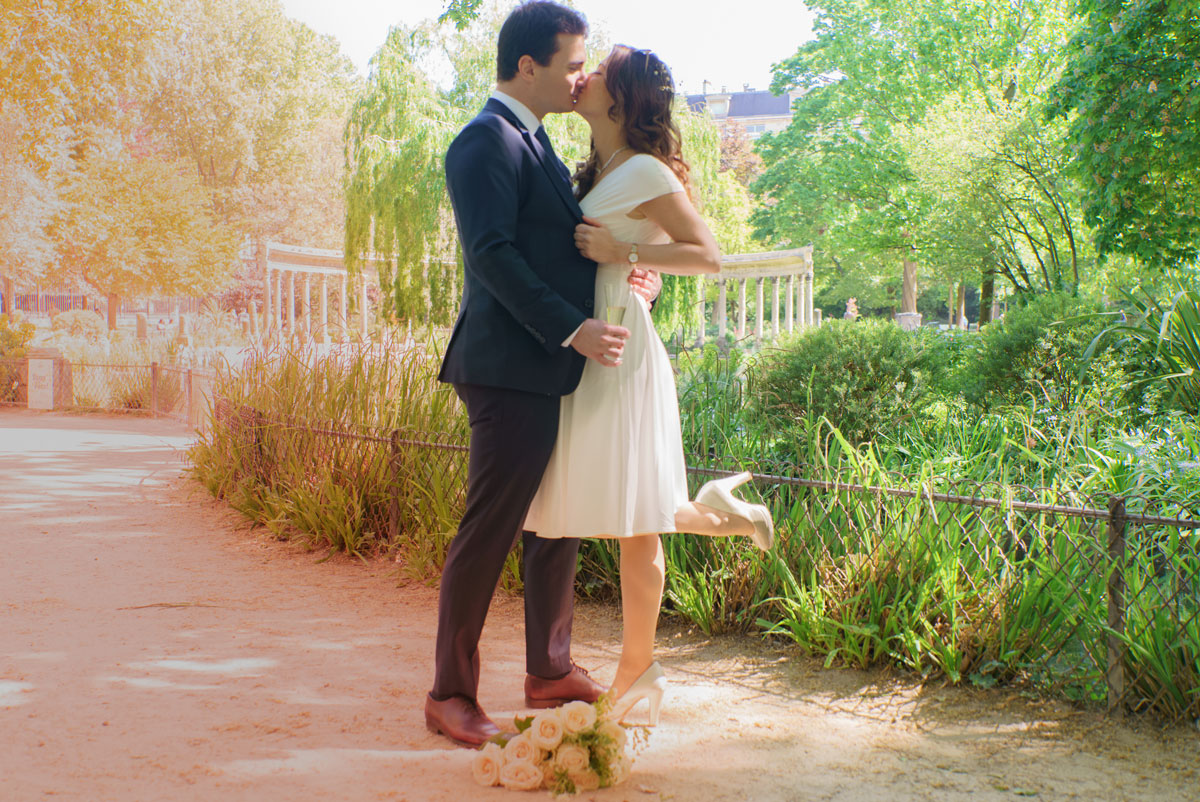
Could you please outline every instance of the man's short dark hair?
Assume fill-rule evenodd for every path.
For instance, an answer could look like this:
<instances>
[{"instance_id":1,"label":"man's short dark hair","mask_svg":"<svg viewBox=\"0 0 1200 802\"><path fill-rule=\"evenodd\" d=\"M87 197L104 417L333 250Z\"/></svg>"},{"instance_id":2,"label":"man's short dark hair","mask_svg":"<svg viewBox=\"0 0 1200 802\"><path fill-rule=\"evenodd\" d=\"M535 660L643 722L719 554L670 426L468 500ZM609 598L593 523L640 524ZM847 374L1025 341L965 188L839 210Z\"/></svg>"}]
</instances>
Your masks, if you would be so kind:
<instances>
[{"instance_id":1,"label":"man's short dark hair","mask_svg":"<svg viewBox=\"0 0 1200 802\"><path fill-rule=\"evenodd\" d=\"M525 55L531 56L535 62L543 66L547 66L558 48L557 34L587 35L587 23L584 17L574 10L547 0L534 0L522 4L513 10L503 24L498 37L497 68L497 80L508 81L517 76L519 59Z\"/></svg>"}]
</instances>

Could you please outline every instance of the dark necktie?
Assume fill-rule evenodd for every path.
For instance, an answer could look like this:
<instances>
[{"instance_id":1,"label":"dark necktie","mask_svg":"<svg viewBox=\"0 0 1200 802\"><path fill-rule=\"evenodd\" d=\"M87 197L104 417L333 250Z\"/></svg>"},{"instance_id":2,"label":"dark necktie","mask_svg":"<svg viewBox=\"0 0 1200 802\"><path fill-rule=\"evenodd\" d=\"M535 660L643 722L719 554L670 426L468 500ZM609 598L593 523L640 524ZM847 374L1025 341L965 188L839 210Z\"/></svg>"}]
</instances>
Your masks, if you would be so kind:
<instances>
[{"instance_id":1,"label":"dark necktie","mask_svg":"<svg viewBox=\"0 0 1200 802\"><path fill-rule=\"evenodd\" d=\"M559 175L570 185L570 175L562 161L558 158L546 133L544 126L540 126L534 135L537 139L546 155L550 158L556 167Z\"/></svg>"}]
</instances>

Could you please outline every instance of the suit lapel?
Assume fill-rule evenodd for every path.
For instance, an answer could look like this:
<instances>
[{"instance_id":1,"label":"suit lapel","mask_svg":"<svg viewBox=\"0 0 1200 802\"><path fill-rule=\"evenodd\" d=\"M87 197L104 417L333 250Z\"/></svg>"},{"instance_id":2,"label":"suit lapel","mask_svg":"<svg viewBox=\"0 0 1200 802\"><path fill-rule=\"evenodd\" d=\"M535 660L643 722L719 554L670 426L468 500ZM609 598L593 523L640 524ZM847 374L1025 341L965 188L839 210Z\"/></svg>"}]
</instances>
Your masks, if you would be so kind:
<instances>
[{"instance_id":1,"label":"suit lapel","mask_svg":"<svg viewBox=\"0 0 1200 802\"><path fill-rule=\"evenodd\" d=\"M583 216L582 210L571 192L569 180L564 180L565 167L555 158L549 157L535 137L525 128L507 106L492 97L485 105L484 110L500 115L519 131L526 145L532 152L546 174L558 195L577 220L581 221Z\"/></svg>"}]
</instances>

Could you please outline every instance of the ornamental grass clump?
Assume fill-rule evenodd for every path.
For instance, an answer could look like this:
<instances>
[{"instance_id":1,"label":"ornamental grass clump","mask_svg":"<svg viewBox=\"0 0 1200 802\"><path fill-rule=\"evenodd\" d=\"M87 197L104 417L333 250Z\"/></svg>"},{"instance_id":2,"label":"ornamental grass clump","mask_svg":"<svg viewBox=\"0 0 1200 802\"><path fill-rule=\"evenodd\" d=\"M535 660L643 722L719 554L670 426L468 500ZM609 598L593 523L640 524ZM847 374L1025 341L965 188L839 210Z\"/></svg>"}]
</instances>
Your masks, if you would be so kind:
<instances>
[{"instance_id":1,"label":"ornamental grass clump","mask_svg":"<svg viewBox=\"0 0 1200 802\"><path fill-rule=\"evenodd\" d=\"M254 353L239 370L222 370L214 385L215 418L190 452L196 475L214 494L282 537L298 537L355 555L395 548L408 574L427 578L438 570L461 515L465 480L465 452L454 448L466 443L467 424L460 403L449 387L437 382L437 356L388 342L376 345L346 346L323 355L301 347L279 346Z\"/></svg>"}]
</instances>

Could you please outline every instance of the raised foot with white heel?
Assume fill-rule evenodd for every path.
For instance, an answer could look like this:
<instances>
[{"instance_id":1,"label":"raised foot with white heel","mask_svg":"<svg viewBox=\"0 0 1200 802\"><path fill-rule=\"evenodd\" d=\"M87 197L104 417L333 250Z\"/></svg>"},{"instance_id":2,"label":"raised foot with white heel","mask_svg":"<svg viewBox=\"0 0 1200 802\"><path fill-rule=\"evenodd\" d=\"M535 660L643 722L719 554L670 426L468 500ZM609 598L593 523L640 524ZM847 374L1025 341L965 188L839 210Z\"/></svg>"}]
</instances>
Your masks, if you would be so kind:
<instances>
[{"instance_id":1,"label":"raised foot with white heel","mask_svg":"<svg viewBox=\"0 0 1200 802\"><path fill-rule=\"evenodd\" d=\"M732 476L711 480L701 487L694 500L696 504L700 504L748 519L754 525L754 532L750 536L756 546L765 552L771 549L774 539L774 527L768 508L760 504L750 504L734 496L731 491L753 478L749 472L743 472Z\"/></svg>"},{"instance_id":2,"label":"raised foot with white heel","mask_svg":"<svg viewBox=\"0 0 1200 802\"><path fill-rule=\"evenodd\" d=\"M641 674L619 699L614 702L609 717L621 723L642 699L647 699L649 706L649 726L656 726L658 722L660 706L668 683L665 673L656 660Z\"/></svg>"}]
</instances>

